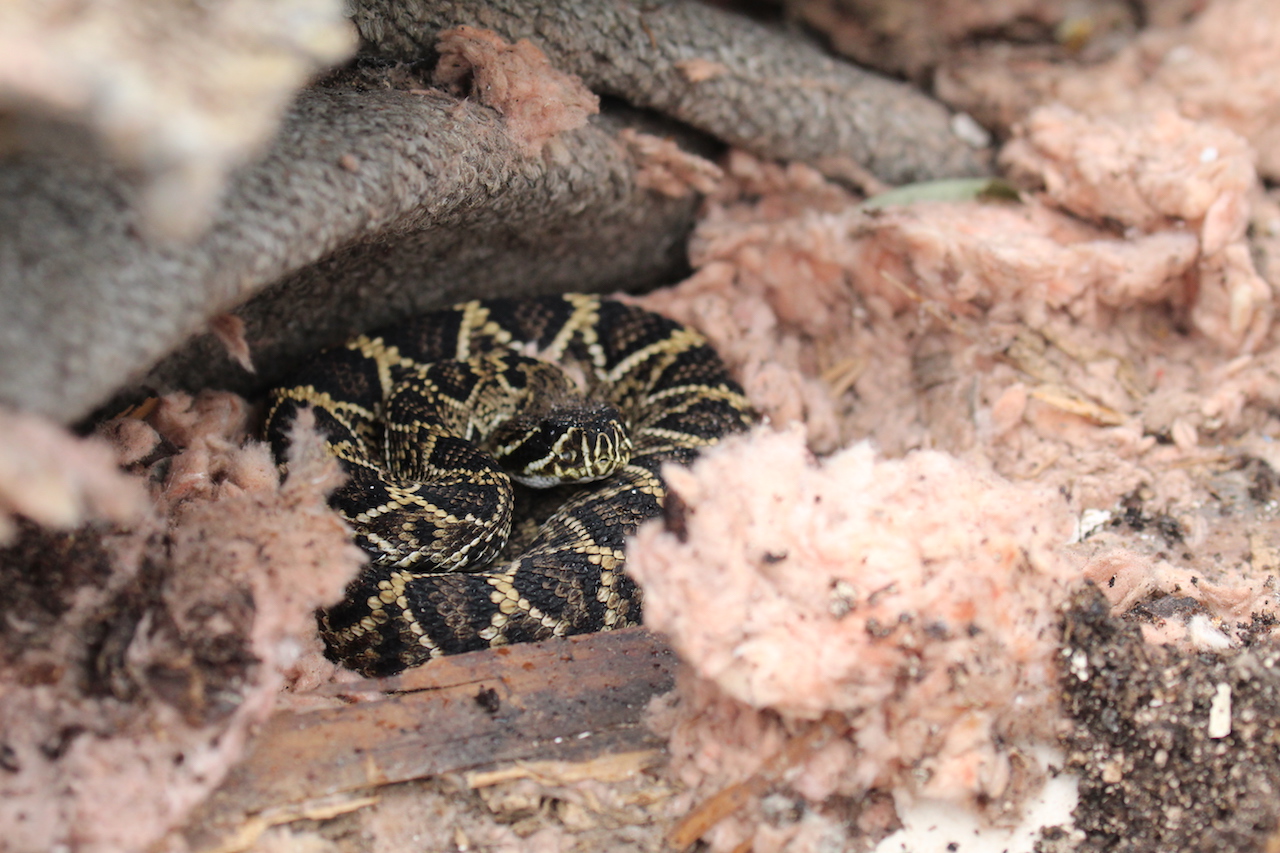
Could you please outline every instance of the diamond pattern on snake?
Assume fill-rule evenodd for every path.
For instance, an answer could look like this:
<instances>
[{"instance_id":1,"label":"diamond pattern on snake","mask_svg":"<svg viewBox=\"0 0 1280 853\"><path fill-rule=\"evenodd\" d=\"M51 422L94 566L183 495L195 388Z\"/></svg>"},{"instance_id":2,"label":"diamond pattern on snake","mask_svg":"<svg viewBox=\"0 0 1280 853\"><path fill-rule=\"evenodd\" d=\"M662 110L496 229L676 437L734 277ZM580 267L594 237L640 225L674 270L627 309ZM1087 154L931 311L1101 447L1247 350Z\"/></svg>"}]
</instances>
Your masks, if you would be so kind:
<instances>
[{"instance_id":1,"label":"diamond pattern on snake","mask_svg":"<svg viewBox=\"0 0 1280 853\"><path fill-rule=\"evenodd\" d=\"M301 408L311 407L329 450L349 476L330 500L371 560L340 602L319 616L329 656L366 675L389 675L442 655L639 624L642 596L625 572L625 539L642 522L661 513L665 492L659 469L666 462L689 463L701 449L755 422L750 404L702 335L661 315L610 298L573 294L562 296L474 301L431 313L318 353L271 394L265 432L278 459L285 459L289 428Z\"/></svg>"}]
</instances>

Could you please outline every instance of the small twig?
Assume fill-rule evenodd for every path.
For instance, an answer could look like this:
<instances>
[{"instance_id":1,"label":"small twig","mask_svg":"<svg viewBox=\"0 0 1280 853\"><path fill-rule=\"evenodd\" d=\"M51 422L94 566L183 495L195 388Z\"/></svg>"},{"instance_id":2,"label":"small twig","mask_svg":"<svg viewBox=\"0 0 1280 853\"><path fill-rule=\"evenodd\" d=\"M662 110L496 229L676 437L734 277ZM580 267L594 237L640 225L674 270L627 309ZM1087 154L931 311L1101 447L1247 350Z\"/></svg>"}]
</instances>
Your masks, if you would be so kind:
<instances>
[{"instance_id":1,"label":"small twig","mask_svg":"<svg viewBox=\"0 0 1280 853\"><path fill-rule=\"evenodd\" d=\"M850 730L850 723L844 715L829 711L823 718L815 722L802 734L792 739L747 780L728 786L703 802L678 822L668 833L666 839L668 845L675 850L685 850L718 823L777 783L787 771L807 760L835 739L843 736Z\"/></svg>"}]
</instances>

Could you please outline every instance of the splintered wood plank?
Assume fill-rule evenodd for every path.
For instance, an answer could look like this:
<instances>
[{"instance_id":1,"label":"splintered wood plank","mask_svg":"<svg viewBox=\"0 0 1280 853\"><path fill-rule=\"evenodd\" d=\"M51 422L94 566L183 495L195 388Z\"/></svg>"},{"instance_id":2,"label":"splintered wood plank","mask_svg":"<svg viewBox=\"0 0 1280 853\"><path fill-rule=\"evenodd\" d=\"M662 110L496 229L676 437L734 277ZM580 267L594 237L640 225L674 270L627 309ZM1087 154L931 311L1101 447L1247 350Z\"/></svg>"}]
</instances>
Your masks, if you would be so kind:
<instances>
[{"instance_id":1,"label":"splintered wood plank","mask_svg":"<svg viewBox=\"0 0 1280 853\"><path fill-rule=\"evenodd\" d=\"M194 850L242 850L237 840L260 832L266 825L327 810L335 814L368 800L359 796L380 785L528 760L579 760L600 754L654 748L659 742L639 723L649 699L672 689L676 659L664 642L641 628L516 646L444 658L397 677L330 686L325 692L353 704L301 712L280 711L259 730L245 757L192 817L184 834Z\"/></svg>"}]
</instances>

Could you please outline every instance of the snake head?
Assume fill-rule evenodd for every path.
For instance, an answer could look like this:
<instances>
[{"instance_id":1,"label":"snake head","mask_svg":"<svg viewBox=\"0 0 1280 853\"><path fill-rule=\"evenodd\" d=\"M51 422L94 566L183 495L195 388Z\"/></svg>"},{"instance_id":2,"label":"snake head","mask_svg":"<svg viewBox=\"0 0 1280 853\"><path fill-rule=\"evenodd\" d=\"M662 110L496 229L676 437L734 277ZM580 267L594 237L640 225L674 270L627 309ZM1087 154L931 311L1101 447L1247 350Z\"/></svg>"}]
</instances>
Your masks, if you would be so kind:
<instances>
[{"instance_id":1,"label":"snake head","mask_svg":"<svg viewBox=\"0 0 1280 853\"><path fill-rule=\"evenodd\" d=\"M485 447L515 480L529 487L546 488L563 484L592 482L609 476L631 460L632 446L622 415L611 405L589 401L553 406L540 413L512 418L495 430Z\"/></svg>"}]
</instances>

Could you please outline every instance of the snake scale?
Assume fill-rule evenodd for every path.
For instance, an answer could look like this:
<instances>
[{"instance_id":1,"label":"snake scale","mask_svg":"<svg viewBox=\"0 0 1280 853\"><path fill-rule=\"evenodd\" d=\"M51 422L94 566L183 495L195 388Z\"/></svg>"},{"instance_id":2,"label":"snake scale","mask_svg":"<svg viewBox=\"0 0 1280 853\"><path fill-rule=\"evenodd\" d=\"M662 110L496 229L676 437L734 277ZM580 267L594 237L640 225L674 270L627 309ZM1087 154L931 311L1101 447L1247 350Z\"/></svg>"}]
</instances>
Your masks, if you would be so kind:
<instances>
[{"instance_id":1,"label":"snake scale","mask_svg":"<svg viewBox=\"0 0 1280 853\"><path fill-rule=\"evenodd\" d=\"M752 408L702 335L661 315L612 299L571 293L563 296L475 301L431 313L320 352L271 393L265 432L279 461L286 459L289 427L302 407L312 407L330 453L343 464L349 480L329 498L371 560L341 602L319 615L330 656L365 675L389 675L441 655L638 624L640 592L625 573L624 539L643 521L661 513L665 494L659 467L669 460L687 464L700 449L755 422Z\"/></svg>"}]
</instances>

